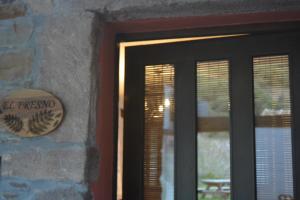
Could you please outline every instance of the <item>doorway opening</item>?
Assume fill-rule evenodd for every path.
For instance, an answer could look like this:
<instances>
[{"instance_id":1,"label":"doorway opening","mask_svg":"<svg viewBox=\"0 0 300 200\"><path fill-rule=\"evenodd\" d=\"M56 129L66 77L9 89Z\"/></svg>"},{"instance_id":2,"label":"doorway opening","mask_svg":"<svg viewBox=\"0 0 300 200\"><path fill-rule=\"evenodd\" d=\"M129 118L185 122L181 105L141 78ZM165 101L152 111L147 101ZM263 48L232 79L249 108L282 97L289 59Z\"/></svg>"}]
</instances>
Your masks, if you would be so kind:
<instances>
[{"instance_id":1,"label":"doorway opening","mask_svg":"<svg viewBox=\"0 0 300 200\"><path fill-rule=\"evenodd\" d=\"M194 37L165 40L159 40L136 42L120 42L119 95L118 185L118 199L191 199L186 196L180 196L179 187L178 170L184 170L186 163L182 166L175 161L189 144L194 143L192 155L194 168L189 168L194 174L188 178L193 183L183 187L192 189L192 199L239 199L240 191L244 193L243 188L235 185L237 174L243 172L231 163L240 155L231 148L244 148L238 146L237 141L247 142L248 138L242 138L238 135L232 136L232 132L238 132L248 125L247 130L253 143L249 145L246 155L250 164L252 187L248 188L246 199L265 199L267 194L259 194L259 173L264 174L259 168L257 162L266 160L266 155L257 156L259 143L263 147L265 143L261 141L256 141L259 129L269 128L273 134L280 129L285 129L278 132L287 132L288 137L282 140L288 143L287 149L280 149L291 157L281 159L289 162L286 167L289 172L286 189L277 191L276 196L295 196L294 185L293 162L292 129L291 125L293 120L291 99L292 95L291 63L294 62L289 53L295 54L296 50L288 51L292 44L286 41L279 45L284 50L278 51L268 50L251 54L251 60L241 64L251 64L251 68L244 69L248 73L232 69L232 57L228 54L220 55L232 48L230 45L221 51L216 47L222 44L233 43L242 39L253 41L266 39L271 33L261 35L240 33L236 34ZM183 53L187 59L186 46L195 47L195 42L210 52L215 52L221 56L215 57L203 52L206 57L198 58L190 63L196 64L191 71L189 78L182 82L181 95L177 95L180 88L178 74L185 74L186 68L175 66L168 57L171 53L178 52L173 57L181 57ZM129 83L130 87L142 92L138 96L134 96L134 106L124 109L124 98L126 103L132 99L125 90L126 75L131 71L131 75L127 80L139 79L134 83ZM124 117L137 114L130 123L134 123L134 128L139 127L139 135L130 135L124 145ZM186 99L194 99L193 108L189 114L195 118L192 122L185 122L178 127L178 121L185 121L184 112L189 109L179 108L175 105L190 104L182 96ZM241 91L239 87L232 88L234 83L241 83L248 78L250 82L246 83L248 94L236 102ZM242 115L243 111L249 114L243 121L244 126L233 126L232 122ZM188 138L184 135L181 139L175 132L182 129L194 134ZM250 104L261 101L248 109L236 109L244 107L241 102ZM187 82L194 91L184 94ZM281 80L280 85L286 85L281 87L271 83L274 79ZM260 149L261 153L267 151L274 153L274 145L269 149ZM123 156L136 157L127 159L127 167L123 162ZM259 93L267 93L266 99L260 99ZM176 138L180 141L189 140L184 144L175 143ZM216 163L216 155L220 156L224 160ZM277 71L270 71L275 65L280 66ZM128 66L134 66L130 71L124 68ZM181 61L175 65L181 64L186 66L185 62ZM132 133L137 130L130 129L127 133ZM136 180L130 178L139 174ZM217 46L211 50L211 44ZM238 77L246 78L238 81ZM219 147L219 151L211 152ZM141 72L137 66L142 66ZM262 104L269 104L265 108ZM258 82L260 87L253 83ZM131 61L124 60L129 57ZM264 71L263 76L259 71ZM148 183L143 182L148 178ZM134 192L137 196L131 196ZM163 133L155 136L159 132ZM230 193L235 190L235 194ZM180 110L184 113L179 114ZM131 60L140 60L135 62Z\"/></svg>"}]
</instances>

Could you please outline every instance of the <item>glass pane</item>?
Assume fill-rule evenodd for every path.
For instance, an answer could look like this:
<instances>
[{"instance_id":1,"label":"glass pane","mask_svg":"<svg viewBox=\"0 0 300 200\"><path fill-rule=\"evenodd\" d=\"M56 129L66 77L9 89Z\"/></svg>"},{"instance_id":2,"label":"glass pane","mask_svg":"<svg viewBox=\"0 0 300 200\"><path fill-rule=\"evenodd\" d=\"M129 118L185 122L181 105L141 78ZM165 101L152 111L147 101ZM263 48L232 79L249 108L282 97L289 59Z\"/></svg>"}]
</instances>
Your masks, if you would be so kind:
<instances>
[{"instance_id":1,"label":"glass pane","mask_svg":"<svg viewBox=\"0 0 300 200\"><path fill-rule=\"evenodd\" d=\"M255 106L256 158L257 200L273 200L278 199L280 195L293 196L293 183L292 160L291 129L291 117L289 79L289 63L288 56L285 55L281 56L276 56L260 57L254 58L254 84Z\"/></svg>"},{"instance_id":2,"label":"glass pane","mask_svg":"<svg viewBox=\"0 0 300 200\"><path fill-rule=\"evenodd\" d=\"M198 132L197 136L198 140L198 200L210 199L217 200L230 199L230 143L229 128L230 124L229 119L230 110L229 89L229 78L228 71L229 65L228 61L212 61L208 62L197 62L197 102L198 110L197 114L198 118Z\"/></svg>"},{"instance_id":3,"label":"glass pane","mask_svg":"<svg viewBox=\"0 0 300 200\"><path fill-rule=\"evenodd\" d=\"M144 200L170 200L174 199L174 105L174 67L171 65L157 65L153 66L146 66L145 69L145 125L144 156Z\"/></svg>"}]
</instances>

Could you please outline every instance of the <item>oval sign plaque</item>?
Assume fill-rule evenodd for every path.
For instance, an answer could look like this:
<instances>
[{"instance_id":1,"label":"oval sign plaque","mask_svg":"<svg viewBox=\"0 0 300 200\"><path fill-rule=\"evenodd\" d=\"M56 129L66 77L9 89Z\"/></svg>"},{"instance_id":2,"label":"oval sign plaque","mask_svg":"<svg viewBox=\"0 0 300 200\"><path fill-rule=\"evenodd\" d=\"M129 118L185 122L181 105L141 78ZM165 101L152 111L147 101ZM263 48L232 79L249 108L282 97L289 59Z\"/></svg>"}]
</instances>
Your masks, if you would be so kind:
<instances>
[{"instance_id":1,"label":"oval sign plaque","mask_svg":"<svg viewBox=\"0 0 300 200\"><path fill-rule=\"evenodd\" d=\"M49 93L41 90L27 89L23 89L12 93L0 101L0 119L1 123L6 129L15 134L19 136L26 137L32 137L44 135L49 133L57 128L60 124L63 118L64 113L62 105L60 101L56 97Z\"/></svg>"}]
</instances>

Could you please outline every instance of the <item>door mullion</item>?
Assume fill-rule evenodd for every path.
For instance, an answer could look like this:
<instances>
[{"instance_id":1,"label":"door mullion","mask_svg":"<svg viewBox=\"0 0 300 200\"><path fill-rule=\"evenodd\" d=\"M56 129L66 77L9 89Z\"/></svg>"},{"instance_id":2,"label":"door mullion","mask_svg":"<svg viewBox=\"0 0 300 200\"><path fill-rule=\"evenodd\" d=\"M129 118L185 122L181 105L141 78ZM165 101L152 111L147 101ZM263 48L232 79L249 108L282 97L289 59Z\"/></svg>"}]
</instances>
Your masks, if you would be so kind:
<instances>
[{"instance_id":1,"label":"door mullion","mask_svg":"<svg viewBox=\"0 0 300 200\"><path fill-rule=\"evenodd\" d=\"M232 181L231 185L232 189L232 200L252 200L256 199L255 174L255 147L254 120L253 97L254 99L253 90L253 85L252 58L244 54L235 54L234 60L233 58L230 63L231 71L230 69L231 89L231 159L232 164L231 173Z\"/></svg>"},{"instance_id":2,"label":"door mullion","mask_svg":"<svg viewBox=\"0 0 300 200\"><path fill-rule=\"evenodd\" d=\"M126 116L124 119L124 144L123 181L123 195L124 199L128 199L135 200L143 199L143 176L144 144L144 76L144 66L140 64L135 63L134 55L129 52L128 50L126 62L126 66L131 66L126 68L125 93L125 112Z\"/></svg>"},{"instance_id":3,"label":"door mullion","mask_svg":"<svg viewBox=\"0 0 300 200\"><path fill-rule=\"evenodd\" d=\"M299 199L300 197L300 144L300 134L299 136L300 128L300 95L299 91L300 87L300 58L299 51L300 53L300 48L298 45L300 41L300 39L294 41L294 44L292 52L290 56L290 61L291 59L290 66L291 90L292 112L292 139L293 157L293 161L294 183L294 199Z\"/></svg>"},{"instance_id":4,"label":"door mullion","mask_svg":"<svg viewBox=\"0 0 300 200\"><path fill-rule=\"evenodd\" d=\"M191 61L184 61L175 63L175 96L176 110L175 114L176 118L175 133L175 200L196 200L197 196L197 172L196 167L197 155L196 146L197 142L196 137L196 69L195 62Z\"/></svg>"}]
</instances>

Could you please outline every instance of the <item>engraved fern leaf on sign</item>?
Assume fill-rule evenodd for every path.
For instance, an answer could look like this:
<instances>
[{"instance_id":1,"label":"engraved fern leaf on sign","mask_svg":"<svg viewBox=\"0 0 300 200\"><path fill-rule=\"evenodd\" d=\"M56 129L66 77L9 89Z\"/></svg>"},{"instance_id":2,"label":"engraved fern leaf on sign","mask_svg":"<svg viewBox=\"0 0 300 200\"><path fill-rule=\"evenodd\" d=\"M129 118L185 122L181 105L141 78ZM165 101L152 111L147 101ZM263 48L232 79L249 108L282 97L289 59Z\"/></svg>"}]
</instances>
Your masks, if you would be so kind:
<instances>
[{"instance_id":1,"label":"engraved fern leaf on sign","mask_svg":"<svg viewBox=\"0 0 300 200\"><path fill-rule=\"evenodd\" d=\"M8 115L4 115L3 119L1 119L6 126L11 130L15 132L20 132L22 130L23 126L23 122L20 118L20 117L17 116L12 114L6 114Z\"/></svg>"},{"instance_id":2,"label":"engraved fern leaf on sign","mask_svg":"<svg viewBox=\"0 0 300 200\"><path fill-rule=\"evenodd\" d=\"M55 120L55 113L51 110L45 110L41 111L34 113L28 122L28 127L30 132L36 135L38 135L42 134L53 127L53 123Z\"/></svg>"}]
</instances>

